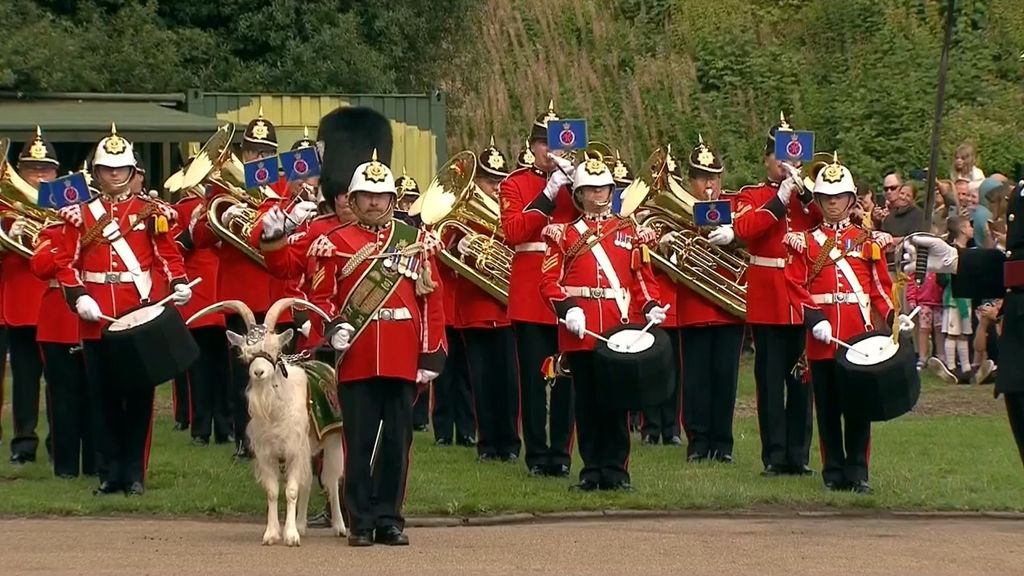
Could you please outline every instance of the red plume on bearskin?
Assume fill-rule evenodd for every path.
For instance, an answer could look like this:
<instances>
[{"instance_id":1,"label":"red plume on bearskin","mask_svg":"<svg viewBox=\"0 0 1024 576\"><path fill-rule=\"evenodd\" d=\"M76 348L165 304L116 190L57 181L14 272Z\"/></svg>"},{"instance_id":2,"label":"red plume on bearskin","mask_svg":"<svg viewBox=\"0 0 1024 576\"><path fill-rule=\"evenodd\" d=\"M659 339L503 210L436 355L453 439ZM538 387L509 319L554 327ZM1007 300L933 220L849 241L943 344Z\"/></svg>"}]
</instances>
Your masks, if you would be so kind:
<instances>
[{"instance_id":1,"label":"red plume on bearskin","mask_svg":"<svg viewBox=\"0 0 1024 576\"><path fill-rule=\"evenodd\" d=\"M333 207L336 195L346 193L353 173L360 164L370 161L374 150L376 150L378 160L390 167L393 144L393 136L390 122L383 114L371 108L346 106L335 109L321 118L317 134L317 140L322 143L320 184L326 201Z\"/></svg>"}]
</instances>

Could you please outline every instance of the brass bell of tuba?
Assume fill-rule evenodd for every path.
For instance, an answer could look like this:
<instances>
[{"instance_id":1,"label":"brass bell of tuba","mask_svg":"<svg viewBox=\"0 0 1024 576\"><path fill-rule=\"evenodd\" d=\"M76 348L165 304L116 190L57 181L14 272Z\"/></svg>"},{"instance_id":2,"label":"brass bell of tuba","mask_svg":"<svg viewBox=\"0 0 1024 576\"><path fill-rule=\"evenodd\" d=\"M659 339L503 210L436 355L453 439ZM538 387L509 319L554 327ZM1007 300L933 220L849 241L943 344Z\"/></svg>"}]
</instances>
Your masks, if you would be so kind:
<instances>
[{"instance_id":1,"label":"brass bell of tuba","mask_svg":"<svg viewBox=\"0 0 1024 576\"><path fill-rule=\"evenodd\" d=\"M745 275L749 257L745 250L724 248L710 244L695 224L693 204L699 200L683 188L672 176L675 161L669 149L658 148L650 157L633 182L624 189L621 217L637 217L638 224L653 228L660 237L669 232L675 232L671 241L664 247L665 255L652 250L651 257L653 264L662 270L675 282L686 286L708 299L727 312L741 319L746 318L746 290Z\"/></svg>"},{"instance_id":2,"label":"brass bell of tuba","mask_svg":"<svg viewBox=\"0 0 1024 576\"><path fill-rule=\"evenodd\" d=\"M475 154L468 150L457 153L440 169L426 189L408 211L412 216L419 215L426 229L436 232L448 246L456 245L464 235L470 238L468 252L460 255L448 248L442 249L437 257L441 262L504 304L508 304L509 284L513 251L505 245L500 222L500 211L497 201L489 196L475 184L474 179L478 162Z\"/></svg>"},{"instance_id":3,"label":"brass bell of tuba","mask_svg":"<svg viewBox=\"0 0 1024 576\"><path fill-rule=\"evenodd\" d=\"M244 166L230 148L235 129L232 124L225 124L208 140L185 169L183 177L169 183L185 190L189 190L198 185L209 184L222 188L228 194L216 195L206 204L209 226L216 235L262 266L267 265L259 250L250 245L248 240L257 220L259 206L269 194L263 189L252 191L246 190ZM221 217L225 210L236 205L244 206L243 213L225 225Z\"/></svg>"},{"instance_id":4,"label":"brass bell of tuba","mask_svg":"<svg viewBox=\"0 0 1024 576\"><path fill-rule=\"evenodd\" d=\"M10 148L10 139L0 137L0 212L0 244L4 249L12 251L26 258L31 258L38 240L38 235L43 228L61 220L56 210L38 207L38 191L22 178L6 159ZM25 233L17 238L11 237L8 232L18 216L25 222Z\"/></svg>"}]
</instances>

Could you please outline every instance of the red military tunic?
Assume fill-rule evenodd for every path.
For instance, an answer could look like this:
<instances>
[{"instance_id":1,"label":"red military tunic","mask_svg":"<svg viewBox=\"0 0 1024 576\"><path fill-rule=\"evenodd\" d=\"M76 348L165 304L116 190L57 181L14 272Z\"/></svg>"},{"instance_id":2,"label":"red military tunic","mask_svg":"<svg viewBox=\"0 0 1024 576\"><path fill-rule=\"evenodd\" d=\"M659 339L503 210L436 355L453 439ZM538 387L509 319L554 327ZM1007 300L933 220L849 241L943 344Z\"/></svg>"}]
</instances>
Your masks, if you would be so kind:
<instances>
[{"instance_id":1,"label":"red military tunic","mask_svg":"<svg viewBox=\"0 0 1024 576\"><path fill-rule=\"evenodd\" d=\"M890 297L892 285L881 246L873 239L869 231L846 220L839 225L823 224L811 231L795 234L787 239L787 248L793 257L785 273L798 287L800 299L805 306L820 310L831 324L833 336L844 341L871 329L871 307L886 319L893 308ZM823 343L813 338L808 331L807 350L808 361L834 359L837 345Z\"/></svg>"},{"instance_id":2,"label":"red military tunic","mask_svg":"<svg viewBox=\"0 0 1024 576\"><path fill-rule=\"evenodd\" d=\"M812 202L805 207L795 191L791 197L788 208L788 219L789 231L798 232L802 232L810 230L819 225L822 221L822 214L820 208L816 202Z\"/></svg>"},{"instance_id":3,"label":"red military tunic","mask_svg":"<svg viewBox=\"0 0 1024 576\"><path fill-rule=\"evenodd\" d=\"M608 216L593 218L584 216L569 224L555 224L545 228L544 235L548 248L542 267L540 292L559 318L565 318L566 312L573 307L580 307L586 316L586 329L599 334L626 322L643 322L643 315L657 305L659 297L658 288L650 264L643 261L640 243L633 224ZM597 341L589 335L581 339L568 331L564 324L558 323L559 352L569 352L593 349ZM615 299L610 274L599 265L595 251L598 246L604 251L619 283L619 299ZM598 237L602 239L592 248L584 250L574 248ZM601 289L603 298L595 298L594 289ZM623 319L623 309L627 317Z\"/></svg>"},{"instance_id":4,"label":"red military tunic","mask_svg":"<svg viewBox=\"0 0 1024 576\"><path fill-rule=\"evenodd\" d=\"M196 211L205 203L202 199L192 196L187 196L174 205L177 216L176 226L172 233L183 257L187 276L192 279L201 278L201 282L193 287L192 297L186 305L179 307L180 314L186 320L200 310L217 302L218 288L219 256L213 247L196 247L189 228ZM224 314L219 313L205 315L188 326L193 329L209 326L225 326Z\"/></svg>"},{"instance_id":5,"label":"red military tunic","mask_svg":"<svg viewBox=\"0 0 1024 576\"><path fill-rule=\"evenodd\" d=\"M580 215L572 203L568 187L561 189L553 203L542 193L547 181L547 175L535 167L515 170L500 184L501 213L502 229L506 244L515 251L511 268L508 315L509 320L551 325L557 322L551 311L550 305L541 295L537 288L541 280L541 264L544 259L546 245L541 233L546 225L571 222Z\"/></svg>"},{"instance_id":6,"label":"red military tunic","mask_svg":"<svg viewBox=\"0 0 1024 576\"><path fill-rule=\"evenodd\" d=\"M368 320L361 334L357 335L337 367L338 382L342 383L381 377L389 377L415 382L418 368L439 373L443 370L447 348L444 323L443 290L434 257L426 257L427 266L433 271L434 289L426 295L417 296L414 280L404 276L399 278L395 287L379 308L381 319ZM397 230L403 227L402 234L415 234L416 242L425 242L425 232L416 230L402 222L393 220L385 226L373 229L359 224L343 226L315 240L309 253L316 257L316 267L311 286L310 300L340 322L348 320L339 317L351 297L356 304L369 297L370 285L361 281L378 260L367 259L348 271L344 270L354 255L366 245L376 245L376 250L371 255L380 254L388 246ZM424 258L422 251L416 255L416 266L423 265Z\"/></svg>"},{"instance_id":7,"label":"red military tunic","mask_svg":"<svg viewBox=\"0 0 1024 576\"><path fill-rule=\"evenodd\" d=\"M446 307L447 325L460 329L506 327L510 325L506 305L489 294L468 279L455 273L442 263L441 267L445 272L444 280L446 289ZM444 243L450 247L453 254L457 253L457 241L453 238L444 238ZM475 232L489 234L478 226L469 225ZM471 267L474 265L472 259L467 257L466 264ZM447 302L449 290L451 302Z\"/></svg>"},{"instance_id":8,"label":"red military tunic","mask_svg":"<svg viewBox=\"0 0 1024 576\"><path fill-rule=\"evenodd\" d=\"M76 344L80 341L79 334L79 316L68 307L62 290L56 279L57 266L55 257L62 238L63 226L60 223L41 229L35 250L30 262L31 272L48 286L41 299L37 338L38 343Z\"/></svg>"},{"instance_id":9,"label":"red military tunic","mask_svg":"<svg viewBox=\"0 0 1024 576\"><path fill-rule=\"evenodd\" d=\"M2 258L0 280L4 286L1 291L3 302L1 309L5 314L5 321L7 326L14 327L36 326L39 319L40 305L43 293L47 288L47 283L38 279L31 271L28 258L10 250L0 256Z\"/></svg>"},{"instance_id":10,"label":"red military tunic","mask_svg":"<svg viewBox=\"0 0 1024 576\"><path fill-rule=\"evenodd\" d=\"M161 267L165 278L170 278L172 283L186 282L184 262L170 233L169 228L177 214L171 206L145 196L127 194L114 199L104 195L84 203L66 207L59 213L65 222L55 255L56 277L64 291L66 300L73 310L78 297L88 294L97 302L102 313L115 318L140 304L140 293L123 258L97 228L97 219L90 208L95 202L118 228L129 249L138 263L142 278L152 278L154 268ZM82 320L80 326L82 340L99 339L102 328L107 322L89 322ZM167 290L163 287L153 286L150 297Z\"/></svg>"},{"instance_id":11,"label":"red military tunic","mask_svg":"<svg viewBox=\"0 0 1024 576\"><path fill-rule=\"evenodd\" d=\"M681 303L685 302L684 297L684 291L686 288L674 282L668 275L656 266L652 264L653 275L658 288L658 293L661 301L671 305L666 312L666 320L660 326L663 328L677 328L681 327L679 315Z\"/></svg>"}]
</instances>

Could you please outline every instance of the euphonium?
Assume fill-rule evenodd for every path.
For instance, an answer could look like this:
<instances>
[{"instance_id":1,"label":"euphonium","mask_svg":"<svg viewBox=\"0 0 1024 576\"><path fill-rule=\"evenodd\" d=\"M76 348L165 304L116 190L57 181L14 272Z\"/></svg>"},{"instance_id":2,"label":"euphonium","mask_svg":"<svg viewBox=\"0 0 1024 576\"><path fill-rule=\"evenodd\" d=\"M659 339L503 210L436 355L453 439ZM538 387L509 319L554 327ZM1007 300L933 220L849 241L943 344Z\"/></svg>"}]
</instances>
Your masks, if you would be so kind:
<instances>
[{"instance_id":1,"label":"euphonium","mask_svg":"<svg viewBox=\"0 0 1024 576\"><path fill-rule=\"evenodd\" d=\"M637 215L642 216L637 223L654 228L660 237L669 232L676 232L666 247L667 256L651 251L652 262L666 273L673 281L684 285L705 297L727 312L742 319L746 317L746 287L744 278L749 256L744 250L724 248L710 244L705 236L699 232L694 219L694 202L699 201L670 176L671 166L675 161L668 150L659 148L652 155L635 180L625 189L621 215L625 217Z\"/></svg>"},{"instance_id":2,"label":"euphonium","mask_svg":"<svg viewBox=\"0 0 1024 576\"><path fill-rule=\"evenodd\" d=\"M410 209L410 215L419 215L426 228L435 232L451 246L465 236L469 237L469 248L459 256L445 247L437 256L441 262L504 304L508 303L509 282L513 252L504 243L500 223L500 211L497 202L481 190L474 181L477 164L476 155L470 151L462 151L449 160L438 172L426 190ZM479 233L476 229L484 229L490 233ZM451 241L446 237L453 232Z\"/></svg>"},{"instance_id":3,"label":"euphonium","mask_svg":"<svg viewBox=\"0 0 1024 576\"><path fill-rule=\"evenodd\" d=\"M259 207L267 194L261 190L250 192L245 187L244 164L229 150L235 128L230 124L225 124L208 140L185 170L184 177L171 183L187 190L202 184L210 184L224 189L228 194L214 196L206 206L209 224L215 234L261 265L266 266L261 253L249 244L248 240L257 220ZM225 225L220 217L225 210L234 205L244 205L243 213Z\"/></svg>"},{"instance_id":4,"label":"euphonium","mask_svg":"<svg viewBox=\"0 0 1024 576\"><path fill-rule=\"evenodd\" d=\"M38 207L38 191L24 180L6 160L10 145L9 139L3 137L0 141L0 211L0 245L26 258L31 258L41 229L60 219L58 213L52 209ZM8 232L15 219L20 217L24 221L25 231L19 238L11 237Z\"/></svg>"}]
</instances>

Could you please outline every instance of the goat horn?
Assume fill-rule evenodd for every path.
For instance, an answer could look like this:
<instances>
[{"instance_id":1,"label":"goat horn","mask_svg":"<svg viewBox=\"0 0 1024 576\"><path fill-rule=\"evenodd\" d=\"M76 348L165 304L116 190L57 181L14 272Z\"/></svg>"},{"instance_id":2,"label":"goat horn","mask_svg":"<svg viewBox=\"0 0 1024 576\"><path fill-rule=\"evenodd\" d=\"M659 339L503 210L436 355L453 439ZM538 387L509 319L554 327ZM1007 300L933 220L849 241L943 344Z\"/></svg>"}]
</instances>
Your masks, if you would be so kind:
<instances>
[{"instance_id":1,"label":"goat horn","mask_svg":"<svg viewBox=\"0 0 1024 576\"><path fill-rule=\"evenodd\" d=\"M237 300L228 300L213 304L202 309L195 313L186 322L186 326L201 317L212 313L224 310L231 310L238 313L242 317L248 332L256 324L255 315L251 310L244 302Z\"/></svg>"},{"instance_id":2,"label":"goat horn","mask_svg":"<svg viewBox=\"0 0 1024 576\"><path fill-rule=\"evenodd\" d=\"M273 303L266 314L264 322L268 330L275 331L277 320L281 313L287 308L293 308L308 309L313 311L328 322L332 319L327 313L309 301L293 297L289 297L280 299Z\"/></svg>"}]
</instances>

